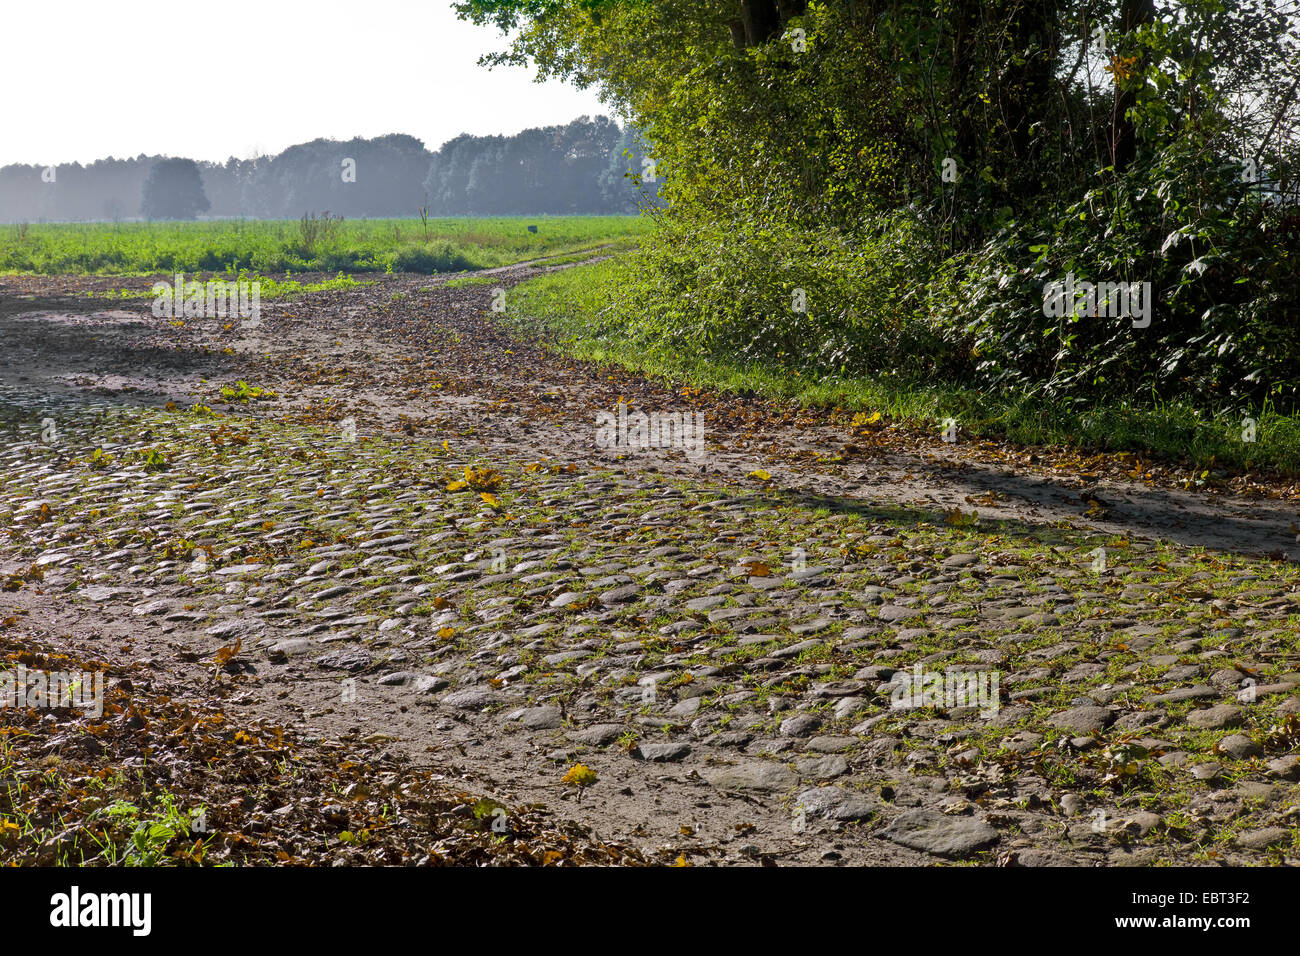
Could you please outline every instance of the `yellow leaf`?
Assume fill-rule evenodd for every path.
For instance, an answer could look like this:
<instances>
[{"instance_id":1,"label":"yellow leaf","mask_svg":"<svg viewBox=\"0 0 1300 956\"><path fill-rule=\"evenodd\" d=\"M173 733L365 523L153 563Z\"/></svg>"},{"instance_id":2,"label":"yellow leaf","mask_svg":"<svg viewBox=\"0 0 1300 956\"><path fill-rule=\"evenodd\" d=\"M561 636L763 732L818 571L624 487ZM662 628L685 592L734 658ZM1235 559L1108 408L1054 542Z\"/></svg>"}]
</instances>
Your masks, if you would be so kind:
<instances>
[{"instance_id":1,"label":"yellow leaf","mask_svg":"<svg viewBox=\"0 0 1300 956\"><path fill-rule=\"evenodd\" d=\"M500 507L500 500L494 495L488 492L480 492L480 498L493 509L496 509Z\"/></svg>"},{"instance_id":2,"label":"yellow leaf","mask_svg":"<svg viewBox=\"0 0 1300 956\"><path fill-rule=\"evenodd\" d=\"M214 657L215 663L219 666L225 665L229 660L239 653L242 647L242 638L237 638L233 645L227 645L219 648Z\"/></svg>"},{"instance_id":3,"label":"yellow leaf","mask_svg":"<svg viewBox=\"0 0 1300 956\"><path fill-rule=\"evenodd\" d=\"M457 480L448 483L446 490L452 492L462 490L468 487L468 482L461 480Z\"/></svg>"},{"instance_id":4,"label":"yellow leaf","mask_svg":"<svg viewBox=\"0 0 1300 956\"><path fill-rule=\"evenodd\" d=\"M758 469L749 473L748 477L752 477L764 482L770 481L772 476L766 470Z\"/></svg>"},{"instance_id":5,"label":"yellow leaf","mask_svg":"<svg viewBox=\"0 0 1300 956\"><path fill-rule=\"evenodd\" d=\"M598 777L595 771L579 763L570 768L563 776L562 782L569 785L575 785L583 789L597 782Z\"/></svg>"},{"instance_id":6,"label":"yellow leaf","mask_svg":"<svg viewBox=\"0 0 1300 956\"><path fill-rule=\"evenodd\" d=\"M468 486L480 491L491 490L499 486L502 481L502 476L493 469L488 467L476 468L467 465L463 470L463 477Z\"/></svg>"},{"instance_id":7,"label":"yellow leaf","mask_svg":"<svg viewBox=\"0 0 1300 956\"><path fill-rule=\"evenodd\" d=\"M850 424L850 429L854 431L876 425L880 423L882 419L881 413L875 411L870 415L859 411L853 418Z\"/></svg>"},{"instance_id":8,"label":"yellow leaf","mask_svg":"<svg viewBox=\"0 0 1300 956\"><path fill-rule=\"evenodd\" d=\"M955 508L945 512L945 522L950 525L956 527L967 527L976 525L978 521L978 512L973 510L970 514L966 514L959 508Z\"/></svg>"}]
</instances>

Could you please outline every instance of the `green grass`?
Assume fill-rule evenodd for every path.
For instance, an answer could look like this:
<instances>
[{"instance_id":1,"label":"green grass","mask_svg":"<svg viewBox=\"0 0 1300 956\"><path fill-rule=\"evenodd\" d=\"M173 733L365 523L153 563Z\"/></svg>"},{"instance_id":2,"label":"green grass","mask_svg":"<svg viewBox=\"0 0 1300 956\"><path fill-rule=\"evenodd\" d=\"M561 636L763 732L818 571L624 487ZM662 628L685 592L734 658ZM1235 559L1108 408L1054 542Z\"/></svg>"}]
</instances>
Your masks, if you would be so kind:
<instances>
[{"instance_id":1,"label":"green grass","mask_svg":"<svg viewBox=\"0 0 1300 956\"><path fill-rule=\"evenodd\" d=\"M1139 452L1190 463L1199 470L1273 471L1286 475L1300 475L1300 416L1279 414L1271 408L1225 409L1215 413L1184 403L1163 402L1134 395L1085 408L1020 394L985 392L948 383L907 380L886 374L859 378L813 378L762 364L690 353L656 339L652 333L620 326L604 316L613 297L625 294L615 260L541 276L516 288L505 317L522 334L539 337L567 355L594 362L614 364L672 384L793 401L806 405L880 412L894 421L939 431L947 418L956 420L962 437L1004 438L1027 445L1068 445L1087 450ZM1254 442L1243 441L1243 421L1247 416L1255 421Z\"/></svg>"},{"instance_id":2,"label":"green grass","mask_svg":"<svg viewBox=\"0 0 1300 956\"><path fill-rule=\"evenodd\" d=\"M340 271L335 278L312 282L304 282L293 278L289 273L282 280L269 276L263 276L255 272L250 275L245 269L236 276L231 275L231 281L247 281L259 283L259 296L260 300L284 298L310 292L348 290L372 284L376 280L359 280ZM156 295L148 288L118 288L114 289L87 291L79 294L85 297L99 299L152 299ZM195 281L195 276L188 276L188 281Z\"/></svg>"},{"instance_id":3,"label":"green grass","mask_svg":"<svg viewBox=\"0 0 1300 956\"><path fill-rule=\"evenodd\" d=\"M265 273L308 272L399 272L436 273L502 266L533 258L580 253L613 243L622 243L648 226L636 216L575 216L477 219L393 219L319 222L226 220L195 222L52 224L0 227L0 273L139 275L176 272L238 273L241 269Z\"/></svg>"},{"instance_id":4,"label":"green grass","mask_svg":"<svg viewBox=\"0 0 1300 956\"><path fill-rule=\"evenodd\" d=\"M552 267L587 262L604 257L611 256L634 248L635 240L631 237L625 237L609 244L585 251L568 255L549 256L539 261L539 266ZM451 279L445 282L445 288L459 288L493 284L501 280L495 275L469 275Z\"/></svg>"},{"instance_id":5,"label":"green grass","mask_svg":"<svg viewBox=\"0 0 1300 956\"><path fill-rule=\"evenodd\" d=\"M286 280L277 280L272 277L266 277L255 274L248 276L241 274L238 279L258 282L260 298L265 299L283 298L309 292L347 290L370 284L364 280L359 281L341 272L335 278L314 282L302 282L286 276Z\"/></svg>"},{"instance_id":6,"label":"green grass","mask_svg":"<svg viewBox=\"0 0 1300 956\"><path fill-rule=\"evenodd\" d=\"M464 276L449 280L445 283L445 287L452 289L483 285L491 285L500 281L499 276L495 274L484 276Z\"/></svg>"}]
</instances>

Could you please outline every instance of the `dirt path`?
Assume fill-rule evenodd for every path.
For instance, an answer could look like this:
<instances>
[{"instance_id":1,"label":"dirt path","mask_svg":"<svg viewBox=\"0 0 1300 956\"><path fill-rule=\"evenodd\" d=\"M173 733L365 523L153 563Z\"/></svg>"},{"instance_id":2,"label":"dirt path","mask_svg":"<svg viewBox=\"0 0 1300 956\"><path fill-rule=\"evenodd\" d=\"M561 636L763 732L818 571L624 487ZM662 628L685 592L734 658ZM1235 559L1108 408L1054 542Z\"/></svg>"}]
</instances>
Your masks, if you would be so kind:
<instances>
[{"instance_id":1,"label":"dirt path","mask_svg":"<svg viewBox=\"0 0 1300 956\"><path fill-rule=\"evenodd\" d=\"M0 576L17 574L0 607L41 639L152 662L202 687L223 645L248 664L228 705L326 739L357 735L515 802L540 802L660 858L733 863L927 863L944 857L1035 864L1282 859L1295 853L1298 571L1282 557L1295 548L1296 489L1258 484L1251 494L1180 491L1178 471L1118 457L1086 460L889 429L851 436L847 418L746 399L677 392L620 371L568 361L507 335L488 313L494 287L390 275L367 287L264 303L260 323L154 320L145 304L84 297L121 281L7 278L0 292L0 404L3 416ZM596 447L596 415L622 401L635 410L701 412L709 441L702 459L672 448L624 454ZM1001 677L1001 707L987 714L962 704L891 709L902 676L915 666ZM494 271L500 289L550 268L543 263ZM601 778L584 792L559 781L579 761ZM241 380L276 395L225 401L221 389ZM467 465L477 470L464 491L445 490Z\"/></svg>"},{"instance_id":2,"label":"dirt path","mask_svg":"<svg viewBox=\"0 0 1300 956\"><path fill-rule=\"evenodd\" d=\"M112 280L9 279L37 298L0 298L0 384L78 402L88 395L153 406L214 400L215 384L245 377L280 394L274 412L306 412L328 401L366 430L429 436L450 425L488 452L564 457L694 478L702 469L679 454L652 449L627 457L595 448L595 414L625 399L636 409L700 411L706 420L708 447L706 474L753 485L750 473L762 467L778 487L848 500L880 501L941 511L977 508L991 517L1069 523L1113 533L1132 533L1189 546L1300 562L1300 486L1291 481L1224 480L1205 491L1184 489L1195 474L1128 455L1079 456L1070 450L1025 449L990 441L943 442L939 436L893 428L859 437L850 433L847 416L731 396L682 394L620 370L572 362L511 337L490 319L491 286L447 289L451 277L384 276L372 286L346 293L317 293L264 306L265 326L255 330L208 321L170 329L137 307L97 309L73 297L51 294L61 286L118 287ZM502 289L561 266L527 263L474 274L497 276Z\"/></svg>"}]
</instances>

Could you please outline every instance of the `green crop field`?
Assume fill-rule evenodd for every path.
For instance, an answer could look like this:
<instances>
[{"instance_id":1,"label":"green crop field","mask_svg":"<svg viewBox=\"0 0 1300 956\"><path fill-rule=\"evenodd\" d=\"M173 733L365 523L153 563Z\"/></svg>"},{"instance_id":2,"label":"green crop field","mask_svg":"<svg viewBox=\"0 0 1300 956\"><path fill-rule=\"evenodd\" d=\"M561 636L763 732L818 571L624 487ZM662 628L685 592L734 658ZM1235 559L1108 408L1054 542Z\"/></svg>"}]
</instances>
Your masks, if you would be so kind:
<instances>
[{"instance_id":1,"label":"green crop field","mask_svg":"<svg viewBox=\"0 0 1300 956\"><path fill-rule=\"evenodd\" d=\"M649 224L636 216L540 217L477 219L381 219L349 221L321 218L264 221L232 220L190 222L19 224L0 227L0 273L132 275L174 272L235 272L245 269L264 274L292 272L405 272L432 273L489 268L540 257L578 253L613 244L621 246Z\"/></svg>"}]
</instances>

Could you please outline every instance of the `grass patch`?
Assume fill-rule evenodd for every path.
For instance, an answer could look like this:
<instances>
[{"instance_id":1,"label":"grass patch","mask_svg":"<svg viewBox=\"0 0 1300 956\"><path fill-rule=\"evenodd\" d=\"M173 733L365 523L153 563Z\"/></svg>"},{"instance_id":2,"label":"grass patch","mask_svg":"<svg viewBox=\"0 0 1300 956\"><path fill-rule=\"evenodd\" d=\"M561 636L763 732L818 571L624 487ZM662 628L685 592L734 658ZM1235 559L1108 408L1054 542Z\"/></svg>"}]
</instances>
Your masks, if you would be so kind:
<instances>
[{"instance_id":1,"label":"grass patch","mask_svg":"<svg viewBox=\"0 0 1300 956\"><path fill-rule=\"evenodd\" d=\"M508 265L529 259L587 252L641 233L648 226L636 216L567 216L559 217L506 217L487 219L430 219L426 224L414 219L330 220L328 228L313 220L221 220L192 222L39 224L0 230L0 273L139 275L180 272L238 273L241 269L264 273L317 272L397 272L440 273Z\"/></svg>"},{"instance_id":2,"label":"grass patch","mask_svg":"<svg viewBox=\"0 0 1300 956\"><path fill-rule=\"evenodd\" d=\"M455 289L460 288L484 285L490 285L500 282L500 277L496 275L490 275L486 276L464 276L449 280L443 285L447 288Z\"/></svg>"}]
</instances>

